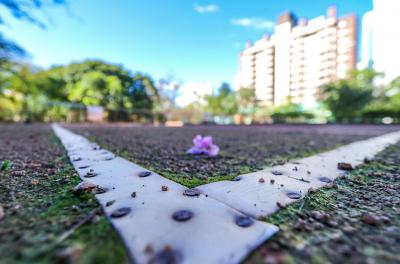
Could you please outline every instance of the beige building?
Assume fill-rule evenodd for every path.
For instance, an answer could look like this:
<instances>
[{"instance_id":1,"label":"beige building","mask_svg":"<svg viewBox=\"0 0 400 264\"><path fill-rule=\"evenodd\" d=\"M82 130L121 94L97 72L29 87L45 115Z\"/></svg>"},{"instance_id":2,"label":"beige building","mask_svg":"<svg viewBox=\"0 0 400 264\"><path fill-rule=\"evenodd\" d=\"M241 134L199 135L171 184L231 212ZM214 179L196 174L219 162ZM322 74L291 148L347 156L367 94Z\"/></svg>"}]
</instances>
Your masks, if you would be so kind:
<instances>
[{"instance_id":1,"label":"beige building","mask_svg":"<svg viewBox=\"0 0 400 264\"><path fill-rule=\"evenodd\" d=\"M271 105L278 105L288 101L295 103L300 103L307 107L315 104L318 100L321 93L320 89L325 83L346 77L348 71L355 68L356 60L356 15L350 15L337 19L336 14L336 7L329 7L326 16L321 16L308 21L304 19L297 20L293 14L289 12L280 16L274 33L271 37L266 36L253 45L249 43L240 56L240 70L236 80L236 85L240 87L254 88L259 101Z\"/></svg>"}]
</instances>

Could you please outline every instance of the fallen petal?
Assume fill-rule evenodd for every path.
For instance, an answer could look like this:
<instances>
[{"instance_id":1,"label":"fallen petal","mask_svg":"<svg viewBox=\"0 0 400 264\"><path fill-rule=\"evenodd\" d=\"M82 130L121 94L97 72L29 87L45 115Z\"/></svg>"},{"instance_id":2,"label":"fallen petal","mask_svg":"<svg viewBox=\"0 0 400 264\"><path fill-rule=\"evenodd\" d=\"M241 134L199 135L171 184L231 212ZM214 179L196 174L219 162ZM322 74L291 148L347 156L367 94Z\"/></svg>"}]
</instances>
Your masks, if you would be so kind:
<instances>
[{"instance_id":1,"label":"fallen petal","mask_svg":"<svg viewBox=\"0 0 400 264\"><path fill-rule=\"evenodd\" d=\"M192 141L195 147L201 148L203 143L203 139L201 135L197 135L194 139L193 137L193 141Z\"/></svg>"},{"instance_id":2,"label":"fallen petal","mask_svg":"<svg viewBox=\"0 0 400 264\"><path fill-rule=\"evenodd\" d=\"M203 143L204 147L209 147L213 145L213 140L212 136L207 136L203 138Z\"/></svg>"},{"instance_id":3,"label":"fallen petal","mask_svg":"<svg viewBox=\"0 0 400 264\"><path fill-rule=\"evenodd\" d=\"M207 155L214 157L215 156L219 153L219 147L216 145L212 145L207 151Z\"/></svg>"},{"instance_id":4,"label":"fallen petal","mask_svg":"<svg viewBox=\"0 0 400 264\"><path fill-rule=\"evenodd\" d=\"M187 152L187 154L198 155L203 154L203 150L199 149L201 148L195 147L190 148Z\"/></svg>"}]
</instances>

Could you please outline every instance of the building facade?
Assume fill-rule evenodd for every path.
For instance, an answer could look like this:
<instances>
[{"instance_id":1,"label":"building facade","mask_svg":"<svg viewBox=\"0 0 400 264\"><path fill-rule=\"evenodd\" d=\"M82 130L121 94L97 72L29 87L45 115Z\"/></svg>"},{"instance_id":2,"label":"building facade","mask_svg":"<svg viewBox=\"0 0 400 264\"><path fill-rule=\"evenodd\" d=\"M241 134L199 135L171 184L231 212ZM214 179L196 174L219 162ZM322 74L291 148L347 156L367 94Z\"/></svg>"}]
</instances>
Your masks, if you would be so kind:
<instances>
[{"instance_id":1,"label":"building facade","mask_svg":"<svg viewBox=\"0 0 400 264\"><path fill-rule=\"evenodd\" d=\"M236 86L247 88L254 88L258 100L267 105L277 105L289 102L302 104L307 107L313 105L319 100L321 93L321 87L326 83L340 79L345 78L350 69L354 69L356 64L356 18L353 14L337 19L335 7L329 7L326 16L321 16L308 21L304 18L299 20L290 12L285 13L280 16L274 33L271 37L266 36L252 45L248 43L246 49L240 54L240 69L236 81Z\"/></svg>"},{"instance_id":2,"label":"building facade","mask_svg":"<svg viewBox=\"0 0 400 264\"><path fill-rule=\"evenodd\" d=\"M370 11L364 14L362 21L361 61L358 68L372 68L385 74L383 78L378 80L379 84L387 84L395 78L400 76L400 54L399 50L400 44L400 28L397 23L399 19L400 5L400 0L373 0L373 10Z\"/></svg>"}]
</instances>

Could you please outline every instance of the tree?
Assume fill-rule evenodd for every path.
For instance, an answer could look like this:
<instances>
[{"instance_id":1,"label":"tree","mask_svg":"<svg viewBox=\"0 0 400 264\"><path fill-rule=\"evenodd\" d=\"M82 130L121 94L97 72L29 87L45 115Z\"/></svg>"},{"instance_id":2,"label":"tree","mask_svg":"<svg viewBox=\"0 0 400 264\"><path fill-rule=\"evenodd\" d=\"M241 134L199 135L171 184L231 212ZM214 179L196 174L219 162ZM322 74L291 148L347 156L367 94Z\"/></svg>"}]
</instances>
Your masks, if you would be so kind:
<instances>
[{"instance_id":1,"label":"tree","mask_svg":"<svg viewBox=\"0 0 400 264\"><path fill-rule=\"evenodd\" d=\"M66 0L0 0L0 5L4 6L15 18L25 20L31 23L37 24L41 27L45 27L45 25L40 19L36 17L31 14L33 10L42 8L46 6L57 4L64 4Z\"/></svg>"},{"instance_id":2,"label":"tree","mask_svg":"<svg viewBox=\"0 0 400 264\"><path fill-rule=\"evenodd\" d=\"M179 95L182 85L182 81L178 80L173 74L169 74L166 78L160 78L157 88L158 92L158 100L157 100L153 110L156 113L157 119L161 120L174 119L179 119L179 114L180 112L176 103L176 100Z\"/></svg>"},{"instance_id":3,"label":"tree","mask_svg":"<svg viewBox=\"0 0 400 264\"><path fill-rule=\"evenodd\" d=\"M4 105L2 110L6 112L13 108L14 114L13 118L2 116L3 120L17 121L22 120L29 121L36 120L40 120L40 115L44 113L45 107L46 96L40 92L40 90L34 80L33 68L29 65L23 64L19 64L8 62L8 72L3 72L4 80L2 87L2 93L0 94L0 98L2 98L3 102L8 102Z\"/></svg>"},{"instance_id":4,"label":"tree","mask_svg":"<svg viewBox=\"0 0 400 264\"><path fill-rule=\"evenodd\" d=\"M80 102L87 106L94 105L100 105L105 106L108 104L108 100L115 100L115 98L110 96L109 87L109 83L106 76L102 72L96 71L91 71L82 75L78 81L73 84L69 85L69 89L68 100L75 102Z\"/></svg>"},{"instance_id":5,"label":"tree","mask_svg":"<svg viewBox=\"0 0 400 264\"><path fill-rule=\"evenodd\" d=\"M90 60L79 63L73 63L63 68L63 74L69 101L73 102L82 103L85 105L100 105L110 112L110 116L111 120L129 119L130 114L134 113L136 115L151 118L153 113L154 104L159 101L159 95L153 81L150 76L140 73L132 74L121 66L104 62L99 60Z\"/></svg>"},{"instance_id":6,"label":"tree","mask_svg":"<svg viewBox=\"0 0 400 264\"><path fill-rule=\"evenodd\" d=\"M395 122L400 122L400 76L390 82L390 84L382 88L380 93L374 98L373 102L364 109L363 113L363 117L369 121L376 122L381 122L383 118L387 117L391 117Z\"/></svg>"},{"instance_id":7,"label":"tree","mask_svg":"<svg viewBox=\"0 0 400 264\"><path fill-rule=\"evenodd\" d=\"M140 114L150 117L154 113L152 112L154 105L154 103L159 101L159 95L157 90L152 79L148 76L140 73L138 73L133 76L133 84L129 87L128 92L129 99L132 106L133 111Z\"/></svg>"},{"instance_id":8,"label":"tree","mask_svg":"<svg viewBox=\"0 0 400 264\"><path fill-rule=\"evenodd\" d=\"M0 66L4 67L3 66L3 64L7 61L15 57L20 57L25 56L25 51L17 44L7 39L0 32Z\"/></svg>"},{"instance_id":9,"label":"tree","mask_svg":"<svg viewBox=\"0 0 400 264\"><path fill-rule=\"evenodd\" d=\"M159 103L163 104L161 106L161 107L165 106L167 108L175 108L176 106L176 100L180 92L180 90L182 86L182 81L176 79L176 78L173 74L169 74L166 78L162 78L159 80L159 84L157 88L159 92L160 100L164 101Z\"/></svg>"},{"instance_id":10,"label":"tree","mask_svg":"<svg viewBox=\"0 0 400 264\"><path fill-rule=\"evenodd\" d=\"M372 101L374 88L373 81L379 74L371 70L366 69L359 71L353 71L348 79L338 81L337 83L332 83L325 85L323 89L324 97L324 102L327 107L332 113L336 122L354 122L361 118L364 107Z\"/></svg>"},{"instance_id":11,"label":"tree","mask_svg":"<svg viewBox=\"0 0 400 264\"><path fill-rule=\"evenodd\" d=\"M207 104L206 110L215 116L220 117L228 117L234 115L237 111L237 103L235 94L227 83L222 83L218 90L217 94L209 95L205 96L205 100Z\"/></svg>"},{"instance_id":12,"label":"tree","mask_svg":"<svg viewBox=\"0 0 400 264\"><path fill-rule=\"evenodd\" d=\"M249 124L252 122L257 108L257 102L255 92L256 91L252 88L240 88L237 92L237 96L238 114L239 114L244 117L244 121Z\"/></svg>"},{"instance_id":13,"label":"tree","mask_svg":"<svg viewBox=\"0 0 400 264\"><path fill-rule=\"evenodd\" d=\"M274 123L281 123L306 122L315 117L313 113L306 111L301 104L295 104L289 103L287 104L281 105L274 108L274 112L271 114L272 120L273 118Z\"/></svg>"},{"instance_id":14,"label":"tree","mask_svg":"<svg viewBox=\"0 0 400 264\"><path fill-rule=\"evenodd\" d=\"M31 14L33 10L42 8L45 6L56 4L64 4L64 0L5 0L0 0L0 6L2 6L11 13L12 16L18 19L27 21L35 24L43 28L45 27L45 23L42 22L39 18L34 16ZM0 65L6 61L17 56L25 56L25 51L19 45L11 41L6 38L0 33ZM0 15L0 25L5 23L3 19Z\"/></svg>"},{"instance_id":15,"label":"tree","mask_svg":"<svg viewBox=\"0 0 400 264\"><path fill-rule=\"evenodd\" d=\"M10 113L9 109L20 109L13 120L40 121L53 119L46 113L53 113L55 121L65 117L67 113L66 109L81 111L81 106L98 105L103 106L108 113L110 120L129 120L132 113L141 118L152 119L154 105L158 100L158 92L150 76L139 73L132 74L121 66L96 60L90 60L63 66L56 66L46 70L39 69L25 64L8 62L9 67L7 71L0 72L0 98L5 106L1 108L5 112ZM10 120L9 114L4 114L4 119ZM16 106L11 107L12 103Z\"/></svg>"}]
</instances>

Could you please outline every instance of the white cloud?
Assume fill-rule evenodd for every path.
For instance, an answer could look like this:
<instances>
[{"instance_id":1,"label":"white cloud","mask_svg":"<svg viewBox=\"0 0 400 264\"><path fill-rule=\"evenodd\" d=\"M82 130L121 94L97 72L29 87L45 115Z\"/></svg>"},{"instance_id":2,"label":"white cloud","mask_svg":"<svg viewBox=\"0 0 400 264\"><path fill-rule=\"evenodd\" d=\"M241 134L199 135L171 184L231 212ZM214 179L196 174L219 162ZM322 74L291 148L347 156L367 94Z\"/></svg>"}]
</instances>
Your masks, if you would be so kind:
<instances>
[{"instance_id":1,"label":"white cloud","mask_svg":"<svg viewBox=\"0 0 400 264\"><path fill-rule=\"evenodd\" d=\"M219 9L219 7L218 6L214 4L202 5L195 4L194 8L196 12L203 14L204 13L214 13L218 11Z\"/></svg>"},{"instance_id":2,"label":"white cloud","mask_svg":"<svg viewBox=\"0 0 400 264\"><path fill-rule=\"evenodd\" d=\"M273 21L262 19L264 18L242 18L238 19L232 19L231 21L232 25L240 26L263 30L270 30L274 28L275 24Z\"/></svg>"},{"instance_id":3,"label":"white cloud","mask_svg":"<svg viewBox=\"0 0 400 264\"><path fill-rule=\"evenodd\" d=\"M189 104L200 100L201 101L204 96L204 95L208 95L213 93L213 85L211 82L189 81L185 83L184 83L180 89L180 91L179 95L176 99L176 102L178 106L185 106Z\"/></svg>"}]
</instances>

